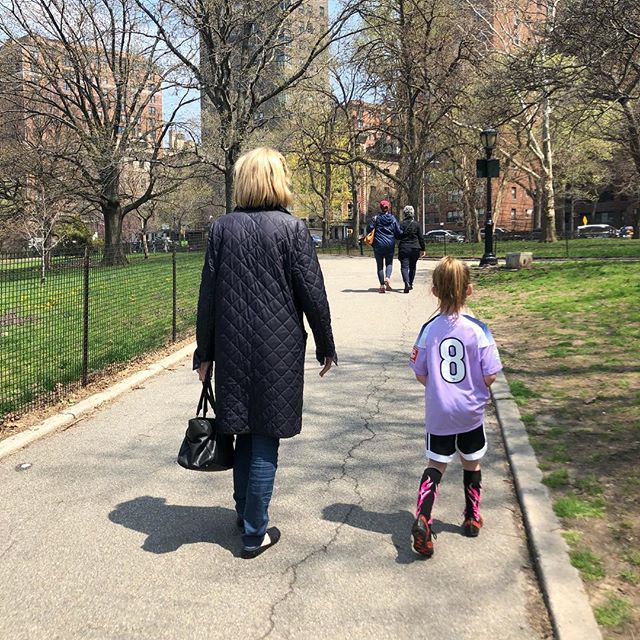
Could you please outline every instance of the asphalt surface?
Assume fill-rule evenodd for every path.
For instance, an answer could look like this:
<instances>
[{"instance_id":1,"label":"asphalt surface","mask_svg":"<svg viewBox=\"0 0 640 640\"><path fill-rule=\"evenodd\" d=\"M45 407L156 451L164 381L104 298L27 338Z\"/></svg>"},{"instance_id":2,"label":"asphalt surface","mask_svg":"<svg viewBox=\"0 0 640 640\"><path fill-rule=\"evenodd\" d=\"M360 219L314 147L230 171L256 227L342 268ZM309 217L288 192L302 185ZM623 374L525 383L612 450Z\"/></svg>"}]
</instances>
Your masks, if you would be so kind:
<instances>
[{"instance_id":1,"label":"asphalt surface","mask_svg":"<svg viewBox=\"0 0 640 640\"><path fill-rule=\"evenodd\" d=\"M424 466L422 390L407 365L413 340L435 308L426 283L428 263L420 263L417 288L407 296L399 292L377 294L373 259L327 259L323 261L340 364L321 380L310 348L307 360L304 425L301 436L282 442L270 521L283 531L280 543L255 560L242 560L231 495L231 473L203 474L182 470L174 461L189 417L194 413L200 386L187 360L135 389L73 426L0 461L0 638L118 639L123 638L316 638L541 639L534 617L545 616L537 584L533 580L519 513L495 419L488 418L489 452L483 463L485 526L477 540L462 537L460 527L463 506L462 473L457 462L445 474L435 511L436 553L426 562L411 551L410 536L416 488ZM31 463L27 470L16 470L21 463Z\"/></svg>"}]
</instances>

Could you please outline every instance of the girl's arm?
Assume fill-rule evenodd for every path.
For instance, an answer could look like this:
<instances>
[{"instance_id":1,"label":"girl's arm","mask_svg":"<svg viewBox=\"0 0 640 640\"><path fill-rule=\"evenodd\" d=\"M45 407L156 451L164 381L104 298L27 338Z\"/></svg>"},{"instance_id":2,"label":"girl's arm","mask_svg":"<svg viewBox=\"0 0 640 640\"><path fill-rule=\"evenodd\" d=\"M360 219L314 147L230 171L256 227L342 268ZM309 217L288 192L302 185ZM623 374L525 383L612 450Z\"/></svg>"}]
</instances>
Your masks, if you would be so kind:
<instances>
[{"instance_id":1,"label":"girl's arm","mask_svg":"<svg viewBox=\"0 0 640 640\"><path fill-rule=\"evenodd\" d=\"M422 385L426 387L427 377L426 375L420 375L416 374L416 378Z\"/></svg>"},{"instance_id":2,"label":"girl's arm","mask_svg":"<svg viewBox=\"0 0 640 640\"><path fill-rule=\"evenodd\" d=\"M496 379L497 375L495 374L491 374L493 375L485 375L484 378L485 384L489 387L491 386Z\"/></svg>"}]
</instances>

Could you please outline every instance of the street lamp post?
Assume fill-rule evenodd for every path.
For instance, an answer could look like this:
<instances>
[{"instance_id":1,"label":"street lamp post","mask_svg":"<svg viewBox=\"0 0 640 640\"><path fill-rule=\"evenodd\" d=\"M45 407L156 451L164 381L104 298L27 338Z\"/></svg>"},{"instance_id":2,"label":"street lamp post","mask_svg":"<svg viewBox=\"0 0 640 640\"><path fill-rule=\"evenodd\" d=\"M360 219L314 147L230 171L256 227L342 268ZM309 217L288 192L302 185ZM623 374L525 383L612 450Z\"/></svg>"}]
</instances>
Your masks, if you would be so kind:
<instances>
[{"instance_id":1,"label":"street lamp post","mask_svg":"<svg viewBox=\"0 0 640 640\"><path fill-rule=\"evenodd\" d=\"M480 133L480 137L485 150L486 157L482 160L477 160L477 177L486 177L486 194L487 198L486 202L485 219L485 243L484 254L480 261L480 266L493 265L497 265L497 259L494 254L493 243L492 196L492 185L491 178L499 176L499 161L492 158L493 150L496 144L497 138L497 131L494 129L485 129Z\"/></svg>"}]
</instances>

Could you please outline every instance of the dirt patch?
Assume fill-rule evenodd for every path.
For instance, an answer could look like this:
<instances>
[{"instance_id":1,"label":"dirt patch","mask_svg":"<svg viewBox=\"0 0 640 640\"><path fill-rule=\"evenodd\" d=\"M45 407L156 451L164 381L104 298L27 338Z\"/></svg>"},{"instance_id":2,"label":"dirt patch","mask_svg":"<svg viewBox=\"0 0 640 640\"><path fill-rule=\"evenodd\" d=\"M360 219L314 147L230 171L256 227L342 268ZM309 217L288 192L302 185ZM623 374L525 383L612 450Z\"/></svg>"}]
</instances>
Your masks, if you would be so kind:
<instances>
[{"instance_id":1,"label":"dirt patch","mask_svg":"<svg viewBox=\"0 0 640 640\"><path fill-rule=\"evenodd\" d=\"M601 347L584 348L584 340L572 340L572 332L552 332L553 320L518 308L517 315L495 317L488 322L500 349L506 374L518 403L540 466L552 493L556 511L559 501L566 511L562 520L572 552L572 563L580 569L592 605L606 638L640 638L640 464L640 422L638 412L640 393L640 371L637 365L637 346L622 347L603 341ZM494 293L480 293L476 297L480 305Z\"/></svg>"},{"instance_id":2,"label":"dirt patch","mask_svg":"<svg viewBox=\"0 0 640 640\"><path fill-rule=\"evenodd\" d=\"M0 423L0 440L30 428L59 413L66 410L81 401L112 386L139 371L187 346L193 342L194 338L190 337L179 342L136 358L126 363L115 364L100 372L92 374L89 384L85 387L65 387L61 385L56 390L57 399L45 408L40 407L24 413L6 415Z\"/></svg>"}]
</instances>

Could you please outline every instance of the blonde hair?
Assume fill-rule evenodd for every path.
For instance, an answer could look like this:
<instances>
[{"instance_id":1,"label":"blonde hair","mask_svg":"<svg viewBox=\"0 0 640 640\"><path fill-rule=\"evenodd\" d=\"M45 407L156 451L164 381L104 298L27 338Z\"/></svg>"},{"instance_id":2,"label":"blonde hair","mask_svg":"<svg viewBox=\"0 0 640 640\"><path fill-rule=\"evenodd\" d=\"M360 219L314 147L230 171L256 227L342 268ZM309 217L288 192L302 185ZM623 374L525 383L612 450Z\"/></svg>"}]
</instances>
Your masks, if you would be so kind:
<instances>
[{"instance_id":1,"label":"blonde hair","mask_svg":"<svg viewBox=\"0 0 640 640\"><path fill-rule=\"evenodd\" d=\"M290 173L284 156L274 149L267 147L260 147L249 151L240 156L234 166L234 198L236 206L249 209L262 208L288 207L292 201L292 194L289 187L289 181Z\"/></svg>"},{"instance_id":2,"label":"blonde hair","mask_svg":"<svg viewBox=\"0 0 640 640\"><path fill-rule=\"evenodd\" d=\"M434 270L432 280L435 294L439 300L439 312L451 315L458 314L460 310L464 307L466 300L468 288L470 284L470 271L467 264L450 256L442 258Z\"/></svg>"}]
</instances>

